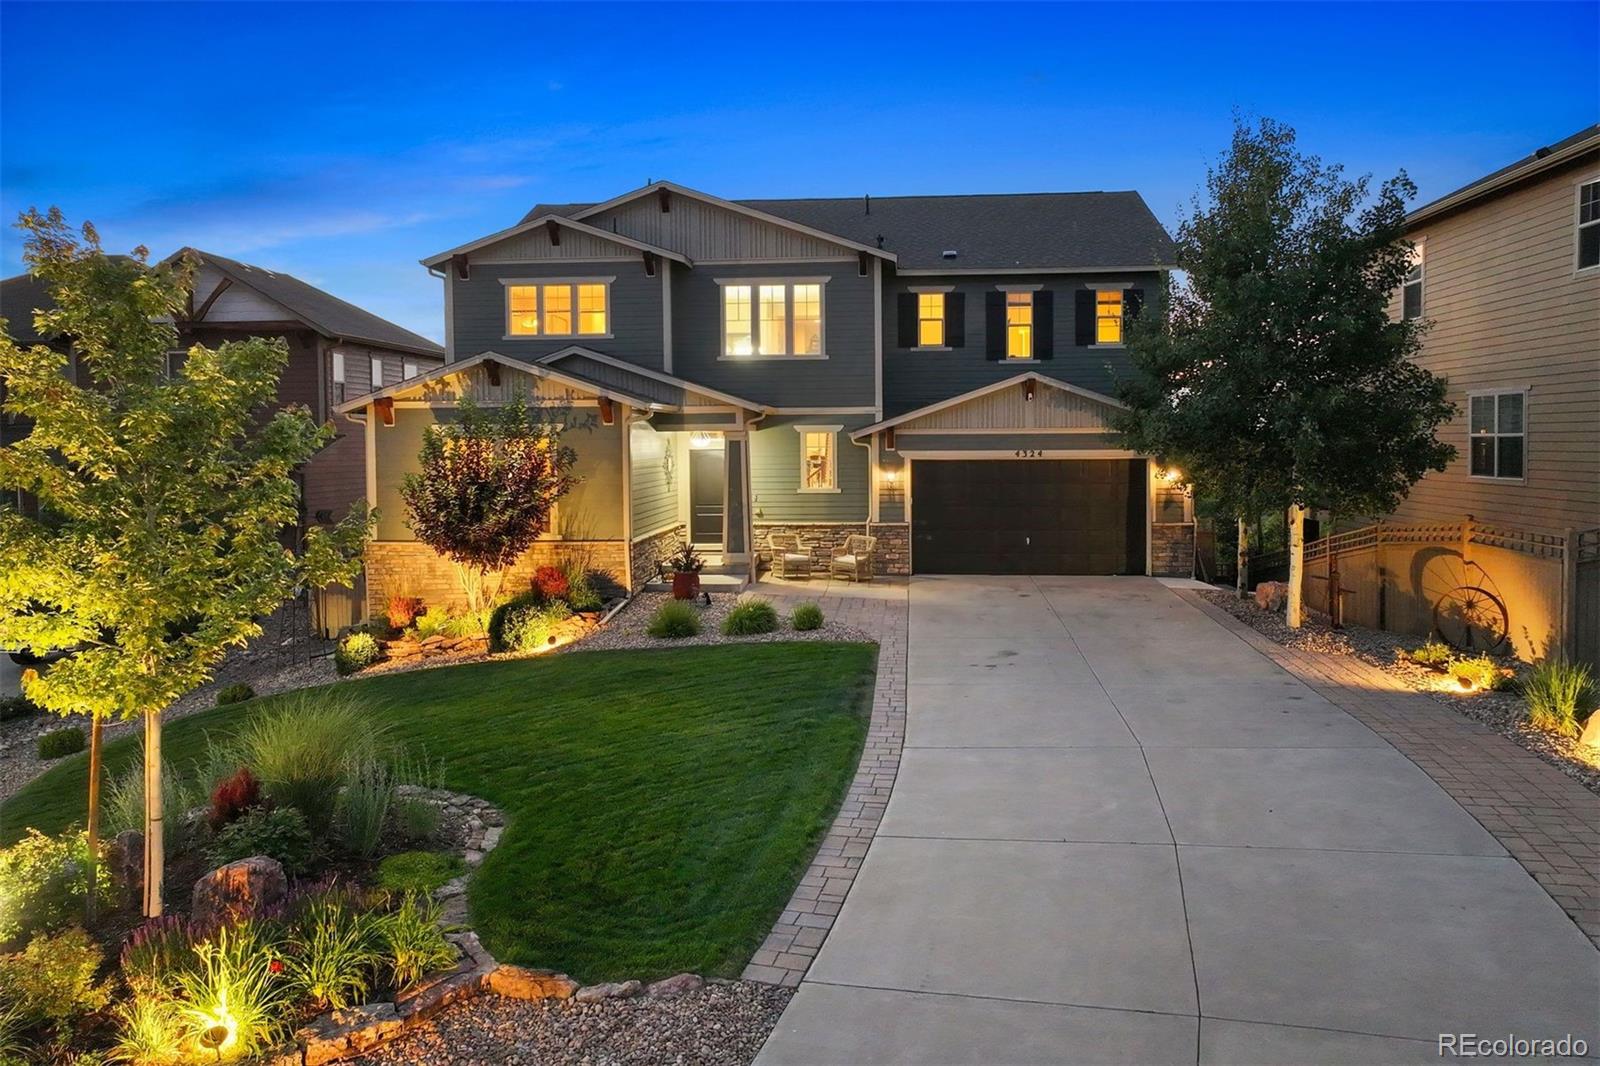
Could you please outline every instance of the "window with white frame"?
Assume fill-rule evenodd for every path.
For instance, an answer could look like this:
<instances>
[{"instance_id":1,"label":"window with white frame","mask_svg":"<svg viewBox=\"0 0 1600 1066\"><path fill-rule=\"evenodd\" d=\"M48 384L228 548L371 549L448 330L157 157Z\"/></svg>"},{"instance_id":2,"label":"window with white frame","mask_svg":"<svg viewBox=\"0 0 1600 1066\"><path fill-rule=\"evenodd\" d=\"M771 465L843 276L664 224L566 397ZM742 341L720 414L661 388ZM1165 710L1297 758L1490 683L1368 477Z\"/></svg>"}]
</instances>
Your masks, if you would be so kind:
<instances>
[{"instance_id":1,"label":"window with white frame","mask_svg":"<svg viewBox=\"0 0 1600 1066\"><path fill-rule=\"evenodd\" d=\"M371 389L377 389L384 386L384 365L381 357L375 355L370 357Z\"/></svg>"},{"instance_id":2,"label":"window with white frame","mask_svg":"<svg viewBox=\"0 0 1600 1066\"><path fill-rule=\"evenodd\" d=\"M609 287L611 278L542 281L506 282L506 334L507 338L598 336L609 336Z\"/></svg>"},{"instance_id":3,"label":"window with white frame","mask_svg":"<svg viewBox=\"0 0 1600 1066\"><path fill-rule=\"evenodd\" d=\"M1521 390L1504 390L1469 394L1469 472L1472 477L1517 480L1525 477L1525 393Z\"/></svg>"},{"instance_id":4,"label":"window with white frame","mask_svg":"<svg viewBox=\"0 0 1600 1066\"><path fill-rule=\"evenodd\" d=\"M822 356L824 331L822 280L809 281L776 281L722 282L723 356Z\"/></svg>"},{"instance_id":5,"label":"window with white frame","mask_svg":"<svg viewBox=\"0 0 1600 1066\"><path fill-rule=\"evenodd\" d=\"M402 361L403 378L408 379L418 376L419 370L419 364L412 360L407 359Z\"/></svg>"},{"instance_id":6,"label":"window with white frame","mask_svg":"<svg viewBox=\"0 0 1600 1066\"><path fill-rule=\"evenodd\" d=\"M1600 178L1582 182L1578 189L1577 222L1577 269L1582 270L1600 267Z\"/></svg>"},{"instance_id":7,"label":"window with white frame","mask_svg":"<svg viewBox=\"0 0 1600 1066\"><path fill-rule=\"evenodd\" d=\"M941 292L921 292L916 294L918 319L917 330L917 343L919 347L930 348L944 347L945 343L945 294Z\"/></svg>"},{"instance_id":8,"label":"window with white frame","mask_svg":"<svg viewBox=\"0 0 1600 1066\"><path fill-rule=\"evenodd\" d=\"M837 492L837 435L841 426L795 426L800 439L800 492Z\"/></svg>"},{"instance_id":9,"label":"window with white frame","mask_svg":"<svg viewBox=\"0 0 1600 1066\"><path fill-rule=\"evenodd\" d=\"M1425 261L1425 242L1420 239L1414 242L1410 266L1402 284L1402 318L1407 320L1421 318L1423 311L1423 300Z\"/></svg>"},{"instance_id":10,"label":"window with white frame","mask_svg":"<svg viewBox=\"0 0 1600 1066\"><path fill-rule=\"evenodd\" d=\"M1006 296L1006 356L1010 359L1031 359L1033 355L1033 291L1007 291Z\"/></svg>"},{"instance_id":11,"label":"window with white frame","mask_svg":"<svg viewBox=\"0 0 1600 1066\"><path fill-rule=\"evenodd\" d=\"M345 355L343 351L335 350L332 354L332 379L334 383L343 385L346 380Z\"/></svg>"}]
</instances>

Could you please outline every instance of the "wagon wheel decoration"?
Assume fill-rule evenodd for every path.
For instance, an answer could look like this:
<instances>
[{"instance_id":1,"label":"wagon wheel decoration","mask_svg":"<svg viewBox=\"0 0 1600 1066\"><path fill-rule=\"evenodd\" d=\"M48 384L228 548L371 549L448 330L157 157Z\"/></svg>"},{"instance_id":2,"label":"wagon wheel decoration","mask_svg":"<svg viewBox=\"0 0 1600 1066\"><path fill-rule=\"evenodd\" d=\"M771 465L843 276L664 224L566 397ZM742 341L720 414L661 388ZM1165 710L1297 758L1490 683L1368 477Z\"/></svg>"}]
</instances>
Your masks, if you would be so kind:
<instances>
[{"instance_id":1,"label":"wagon wheel decoration","mask_svg":"<svg viewBox=\"0 0 1600 1066\"><path fill-rule=\"evenodd\" d=\"M1507 642L1509 622L1506 606L1496 595L1478 586L1462 585L1448 590L1436 600L1433 611L1433 628L1436 635L1451 646L1463 651L1496 652Z\"/></svg>"}]
</instances>

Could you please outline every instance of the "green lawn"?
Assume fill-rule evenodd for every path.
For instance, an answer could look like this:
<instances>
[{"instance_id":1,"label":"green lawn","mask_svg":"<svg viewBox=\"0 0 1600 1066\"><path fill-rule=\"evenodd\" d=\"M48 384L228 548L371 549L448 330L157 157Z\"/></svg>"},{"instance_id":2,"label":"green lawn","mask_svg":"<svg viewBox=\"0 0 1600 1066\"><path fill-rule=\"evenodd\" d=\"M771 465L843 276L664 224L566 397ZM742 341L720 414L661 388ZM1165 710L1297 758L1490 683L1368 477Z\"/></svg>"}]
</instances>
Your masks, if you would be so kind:
<instances>
[{"instance_id":1,"label":"green lawn","mask_svg":"<svg viewBox=\"0 0 1600 1066\"><path fill-rule=\"evenodd\" d=\"M808 642L573 654L395 674L354 682L412 753L443 760L446 787L485 797L507 812L506 833L470 883L471 919L486 945L501 960L563 970L584 981L654 977L680 971L736 976L780 912L844 795L865 736L875 662L873 646ZM0 840L11 842L30 824L52 832L83 818L86 757L77 754L0 806ZM186 765L203 751L206 732L224 736L267 700L175 721L164 730L163 748L174 765ZM116 773L138 754L133 737L106 745L107 771Z\"/></svg>"}]
</instances>

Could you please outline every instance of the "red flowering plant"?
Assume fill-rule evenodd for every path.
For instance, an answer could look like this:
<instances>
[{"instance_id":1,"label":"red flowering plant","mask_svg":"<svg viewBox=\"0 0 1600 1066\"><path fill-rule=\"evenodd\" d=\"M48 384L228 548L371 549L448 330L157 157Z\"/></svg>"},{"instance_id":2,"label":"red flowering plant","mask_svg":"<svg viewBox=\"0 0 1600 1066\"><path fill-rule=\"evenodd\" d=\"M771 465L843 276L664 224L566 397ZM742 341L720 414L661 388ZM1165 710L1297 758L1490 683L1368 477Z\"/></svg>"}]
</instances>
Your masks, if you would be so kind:
<instances>
[{"instance_id":1,"label":"red flowering plant","mask_svg":"<svg viewBox=\"0 0 1600 1066\"><path fill-rule=\"evenodd\" d=\"M535 572L532 583L534 589L546 600L564 599L568 593L569 585L567 577L559 568L552 566L540 566Z\"/></svg>"},{"instance_id":2,"label":"red flowering plant","mask_svg":"<svg viewBox=\"0 0 1600 1066\"><path fill-rule=\"evenodd\" d=\"M212 829L219 829L235 820L260 803L260 785L247 767L240 767L234 774L218 784L211 795L209 821Z\"/></svg>"}]
</instances>

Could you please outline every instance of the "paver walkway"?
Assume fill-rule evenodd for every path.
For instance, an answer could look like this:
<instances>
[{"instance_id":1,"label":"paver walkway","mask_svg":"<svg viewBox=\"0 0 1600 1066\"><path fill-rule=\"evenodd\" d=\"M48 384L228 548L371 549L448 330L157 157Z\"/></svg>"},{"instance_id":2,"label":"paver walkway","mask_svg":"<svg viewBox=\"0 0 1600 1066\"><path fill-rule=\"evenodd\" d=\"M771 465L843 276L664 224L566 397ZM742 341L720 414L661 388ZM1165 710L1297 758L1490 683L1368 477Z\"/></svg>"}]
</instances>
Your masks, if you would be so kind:
<instances>
[{"instance_id":1,"label":"paver walkway","mask_svg":"<svg viewBox=\"0 0 1600 1066\"><path fill-rule=\"evenodd\" d=\"M757 1063L1328 1062L1438 1061L1438 1034L1460 1032L1545 1038L1572 1033L1599 1047L1600 953L1492 836L1399 750L1157 581L1132 578L926 578L911 582L905 747L888 807L835 924Z\"/></svg>"}]
</instances>

